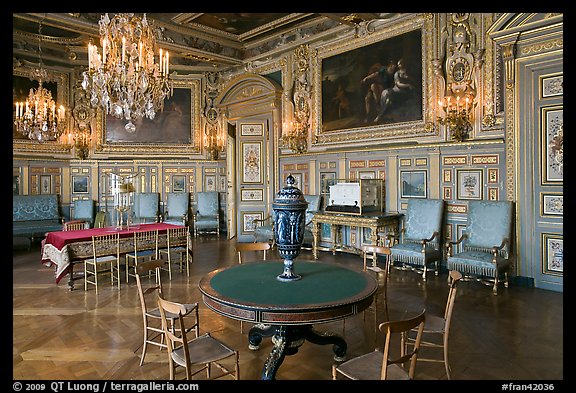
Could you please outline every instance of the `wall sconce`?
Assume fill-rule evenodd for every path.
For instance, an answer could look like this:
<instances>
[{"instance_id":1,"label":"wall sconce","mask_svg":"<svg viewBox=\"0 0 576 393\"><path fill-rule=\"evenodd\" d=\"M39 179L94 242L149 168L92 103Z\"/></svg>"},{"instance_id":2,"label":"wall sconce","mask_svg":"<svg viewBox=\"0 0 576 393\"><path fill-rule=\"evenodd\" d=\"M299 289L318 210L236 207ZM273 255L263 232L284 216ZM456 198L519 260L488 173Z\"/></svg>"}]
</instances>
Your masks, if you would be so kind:
<instances>
[{"instance_id":1,"label":"wall sconce","mask_svg":"<svg viewBox=\"0 0 576 393\"><path fill-rule=\"evenodd\" d=\"M213 160L218 160L220 152L224 152L225 146L225 139L217 126L212 126L208 125L206 129L204 137L204 147L205 153L208 159Z\"/></svg>"},{"instance_id":2,"label":"wall sconce","mask_svg":"<svg viewBox=\"0 0 576 393\"><path fill-rule=\"evenodd\" d=\"M469 138L469 135L472 130L472 119L473 109L475 105L474 96L470 93L463 95L449 95L445 97L443 101L439 101L438 103L440 107L444 112L444 117L438 117L438 122L448 128L452 140L459 142Z\"/></svg>"},{"instance_id":3,"label":"wall sconce","mask_svg":"<svg viewBox=\"0 0 576 393\"><path fill-rule=\"evenodd\" d=\"M75 150L75 155L78 159L83 160L88 158L89 154L89 148L91 140L91 132L89 128L80 127L76 129L73 133L68 133L65 142L65 144L73 146Z\"/></svg>"},{"instance_id":4,"label":"wall sconce","mask_svg":"<svg viewBox=\"0 0 576 393\"><path fill-rule=\"evenodd\" d=\"M307 129L306 124L298 121L294 121L284 126L284 131L282 139L285 145L298 154L301 154L307 151Z\"/></svg>"}]
</instances>

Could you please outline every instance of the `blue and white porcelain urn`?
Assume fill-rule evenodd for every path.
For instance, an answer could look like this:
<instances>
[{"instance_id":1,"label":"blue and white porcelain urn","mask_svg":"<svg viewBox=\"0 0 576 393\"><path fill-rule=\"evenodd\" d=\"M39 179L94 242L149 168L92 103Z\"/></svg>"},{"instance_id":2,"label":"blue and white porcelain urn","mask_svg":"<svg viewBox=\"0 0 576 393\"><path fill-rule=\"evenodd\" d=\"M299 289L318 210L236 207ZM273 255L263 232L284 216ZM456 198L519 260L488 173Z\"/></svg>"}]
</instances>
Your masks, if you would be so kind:
<instances>
[{"instance_id":1,"label":"blue and white porcelain urn","mask_svg":"<svg viewBox=\"0 0 576 393\"><path fill-rule=\"evenodd\" d=\"M293 260L299 255L303 241L305 226L305 215L308 204L301 190L294 186L295 180L293 176L289 175L286 180L286 186L277 193L275 201L272 205L275 214L274 227L274 234L279 254L284 259L284 270L282 274L276 277L278 280L288 282L301 279L301 276L294 272L294 264Z\"/></svg>"}]
</instances>

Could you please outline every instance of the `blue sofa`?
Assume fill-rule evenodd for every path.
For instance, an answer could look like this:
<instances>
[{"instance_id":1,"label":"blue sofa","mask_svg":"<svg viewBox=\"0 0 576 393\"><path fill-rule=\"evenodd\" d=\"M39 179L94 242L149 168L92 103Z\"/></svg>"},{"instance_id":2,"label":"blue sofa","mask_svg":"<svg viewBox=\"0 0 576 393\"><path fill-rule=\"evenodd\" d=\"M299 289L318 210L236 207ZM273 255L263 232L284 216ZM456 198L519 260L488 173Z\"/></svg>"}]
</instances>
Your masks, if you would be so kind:
<instances>
[{"instance_id":1,"label":"blue sofa","mask_svg":"<svg viewBox=\"0 0 576 393\"><path fill-rule=\"evenodd\" d=\"M27 237L34 241L34 238L43 238L46 232L57 231L62 230L64 219L59 210L59 201L57 193L47 195L17 195L13 196L13 236L18 237Z\"/></svg>"}]
</instances>

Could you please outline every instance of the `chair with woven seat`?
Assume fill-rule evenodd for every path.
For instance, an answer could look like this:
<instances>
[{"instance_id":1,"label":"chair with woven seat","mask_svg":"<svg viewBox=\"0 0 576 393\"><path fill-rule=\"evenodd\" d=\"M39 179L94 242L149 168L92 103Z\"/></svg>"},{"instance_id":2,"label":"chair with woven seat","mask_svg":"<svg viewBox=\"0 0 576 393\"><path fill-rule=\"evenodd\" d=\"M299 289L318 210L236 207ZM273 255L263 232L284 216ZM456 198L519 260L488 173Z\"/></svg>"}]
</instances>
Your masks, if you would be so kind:
<instances>
[{"instance_id":1,"label":"chair with woven seat","mask_svg":"<svg viewBox=\"0 0 576 393\"><path fill-rule=\"evenodd\" d=\"M238 263L242 265L243 261L242 254L250 252L253 253L263 252L262 259L257 260L266 260L267 253L271 248L271 244L267 242L244 242L242 243L236 243L235 248L238 258ZM243 334L243 323L244 322L240 321L240 333Z\"/></svg>"},{"instance_id":2,"label":"chair with woven seat","mask_svg":"<svg viewBox=\"0 0 576 393\"><path fill-rule=\"evenodd\" d=\"M162 282L161 280L160 269L165 262L161 260L142 261L136 266L135 273L136 280L143 320L144 341L141 355L140 366L142 366L147 352L148 343L161 348L167 348L160 312L157 302L158 296L163 296ZM192 332L198 337L199 333L198 303L193 303L189 304L183 304L182 315L189 320L187 327L187 333ZM179 316L176 314L166 312L166 318L170 328L174 333L176 328L174 322ZM151 279L155 280L148 286L146 286L146 281Z\"/></svg>"},{"instance_id":3,"label":"chair with woven seat","mask_svg":"<svg viewBox=\"0 0 576 393\"><path fill-rule=\"evenodd\" d=\"M371 352L348 360L338 365L334 364L332 367L332 379L336 380L339 375L355 380L410 380L414 378L420 345L426 319L425 309L419 314L412 318L400 320L383 322L379 326L379 330L385 335L383 349L377 348ZM402 336L413 329L417 329L417 333L414 345L411 351L406 352L402 340ZM400 356L391 358L391 346L397 342L399 342ZM409 362L409 369L404 367Z\"/></svg>"},{"instance_id":4,"label":"chair with woven seat","mask_svg":"<svg viewBox=\"0 0 576 393\"><path fill-rule=\"evenodd\" d=\"M196 237L201 233L215 233L219 238L220 232L220 223L219 200L219 193L214 191L214 192L197 192L196 210L193 216L194 226L194 236Z\"/></svg>"},{"instance_id":5,"label":"chair with woven seat","mask_svg":"<svg viewBox=\"0 0 576 393\"><path fill-rule=\"evenodd\" d=\"M189 225L188 219L189 215L190 199L190 192L168 192L167 195L167 199L166 201L163 222L178 225Z\"/></svg>"},{"instance_id":6,"label":"chair with woven seat","mask_svg":"<svg viewBox=\"0 0 576 393\"><path fill-rule=\"evenodd\" d=\"M207 379L217 379L227 376L232 376L234 380L239 380L239 353L208 333L192 338L188 338L184 316L186 309L183 304L169 301L159 296L158 303L168 350L168 355L171 381L175 379L177 367L185 368L186 379L190 380L195 375L205 370L207 374ZM168 319L168 314L177 315L174 331L169 328ZM216 376L212 376L212 365L221 371ZM234 364L226 364L227 361Z\"/></svg>"},{"instance_id":7,"label":"chair with woven seat","mask_svg":"<svg viewBox=\"0 0 576 393\"><path fill-rule=\"evenodd\" d=\"M361 249L363 258L363 271L365 272L369 271L375 273L379 286L376 294L375 294L373 303L375 327L375 331L377 330L378 320L378 299L380 295L382 295L384 304L384 316L383 320L386 321L389 319L387 295L388 275L390 267L389 262L391 251L389 247L372 245L363 245ZM385 265L383 268L377 265L377 260L378 256L385 256ZM368 265L368 256L371 255L372 263Z\"/></svg>"},{"instance_id":8,"label":"chair with woven seat","mask_svg":"<svg viewBox=\"0 0 576 393\"><path fill-rule=\"evenodd\" d=\"M462 274L457 271L453 270L449 272L450 288L443 316L427 314L426 319L426 323L424 328L422 340L420 342L421 353L418 358L419 361L436 362L444 362L445 368L448 381L451 379L451 368L449 362L449 351L448 347L450 328L453 311L457 290L457 286L462 278ZM423 357L422 354L424 347L434 348L443 350L443 354L442 359L427 357ZM415 342L414 331L413 331L404 336L404 344L407 351ZM441 338L442 343L434 342L431 335Z\"/></svg>"},{"instance_id":9,"label":"chair with woven seat","mask_svg":"<svg viewBox=\"0 0 576 393\"><path fill-rule=\"evenodd\" d=\"M423 282L426 278L430 265L434 265L434 271L437 276L439 272L439 263L442 258L441 236L444 211L444 201L439 199L412 199L408 201L408 206L400 233L399 243L391 245L391 262L394 267L397 262L401 264L398 268L414 270L422 273Z\"/></svg>"},{"instance_id":10,"label":"chair with woven seat","mask_svg":"<svg viewBox=\"0 0 576 393\"><path fill-rule=\"evenodd\" d=\"M487 285L492 285L494 295L497 295L499 283L503 281L506 288L508 287L508 276L511 265L510 259L513 216L513 203L509 201L493 201L481 200L481 201L468 201L468 213L465 231L457 241L447 243L447 258L446 267L450 270L456 270L462 273L464 282L473 279ZM453 253L456 245L461 245L461 252Z\"/></svg>"},{"instance_id":11,"label":"chair with woven seat","mask_svg":"<svg viewBox=\"0 0 576 393\"><path fill-rule=\"evenodd\" d=\"M190 276L190 263L191 243L189 227L185 226L183 227L175 227L167 229L166 237L167 239L165 248L160 248L158 251L159 258L165 258L166 264L163 269L168 271L170 280L172 279L172 265L175 263L179 264L179 271L182 272L185 264L186 276Z\"/></svg>"},{"instance_id":12,"label":"chair with woven seat","mask_svg":"<svg viewBox=\"0 0 576 393\"><path fill-rule=\"evenodd\" d=\"M158 259L158 229L150 230L134 232L133 237L133 251L127 252L125 255L126 281L128 284L130 276L135 276L135 273L131 273L141 261L154 259Z\"/></svg>"},{"instance_id":13,"label":"chair with woven seat","mask_svg":"<svg viewBox=\"0 0 576 393\"><path fill-rule=\"evenodd\" d=\"M96 295L98 292L98 275L104 272L109 273L111 277L111 285L114 286L115 281L119 290L120 288L120 251L119 232L92 236L92 257L84 260L84 287L86 292L89 284L95 285ZM105 266L104 270L101 268Z\"/></svg>"},{"instance_id":14,"label":"chair with woven seat","mask_svg":"<svg viewBox=\"0 0 576 393\"><path fill-rule=\"evenodd\" d=\"M72 220L70 221L64 222L62 230L64 231L68 231L79 230L87 229L87 222L82 220Z\"/></svg>"}]
</instances>

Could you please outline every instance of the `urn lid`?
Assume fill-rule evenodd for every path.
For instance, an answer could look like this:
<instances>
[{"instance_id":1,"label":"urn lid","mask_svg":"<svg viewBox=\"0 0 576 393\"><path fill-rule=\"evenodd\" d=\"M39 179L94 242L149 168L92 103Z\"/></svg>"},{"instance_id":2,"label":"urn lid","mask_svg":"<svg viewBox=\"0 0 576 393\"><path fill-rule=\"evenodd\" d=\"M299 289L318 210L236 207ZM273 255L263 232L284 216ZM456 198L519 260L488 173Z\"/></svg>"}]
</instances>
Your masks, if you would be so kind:
<instances>
[{"instance_id":1,"label":"urn lid","mask_svg":"<svg viewBox=\"0 0 576 393\"><path fill-rule=\"evenodd\" d=\"M308 203L300 189L294 186L295 182L295 178L291 175L289 175L286 180L286 186L277 193L273 208L279 208L283 209L287 208L300 209L304 210L308 207Z\"/></svg>"}]
</instances>

